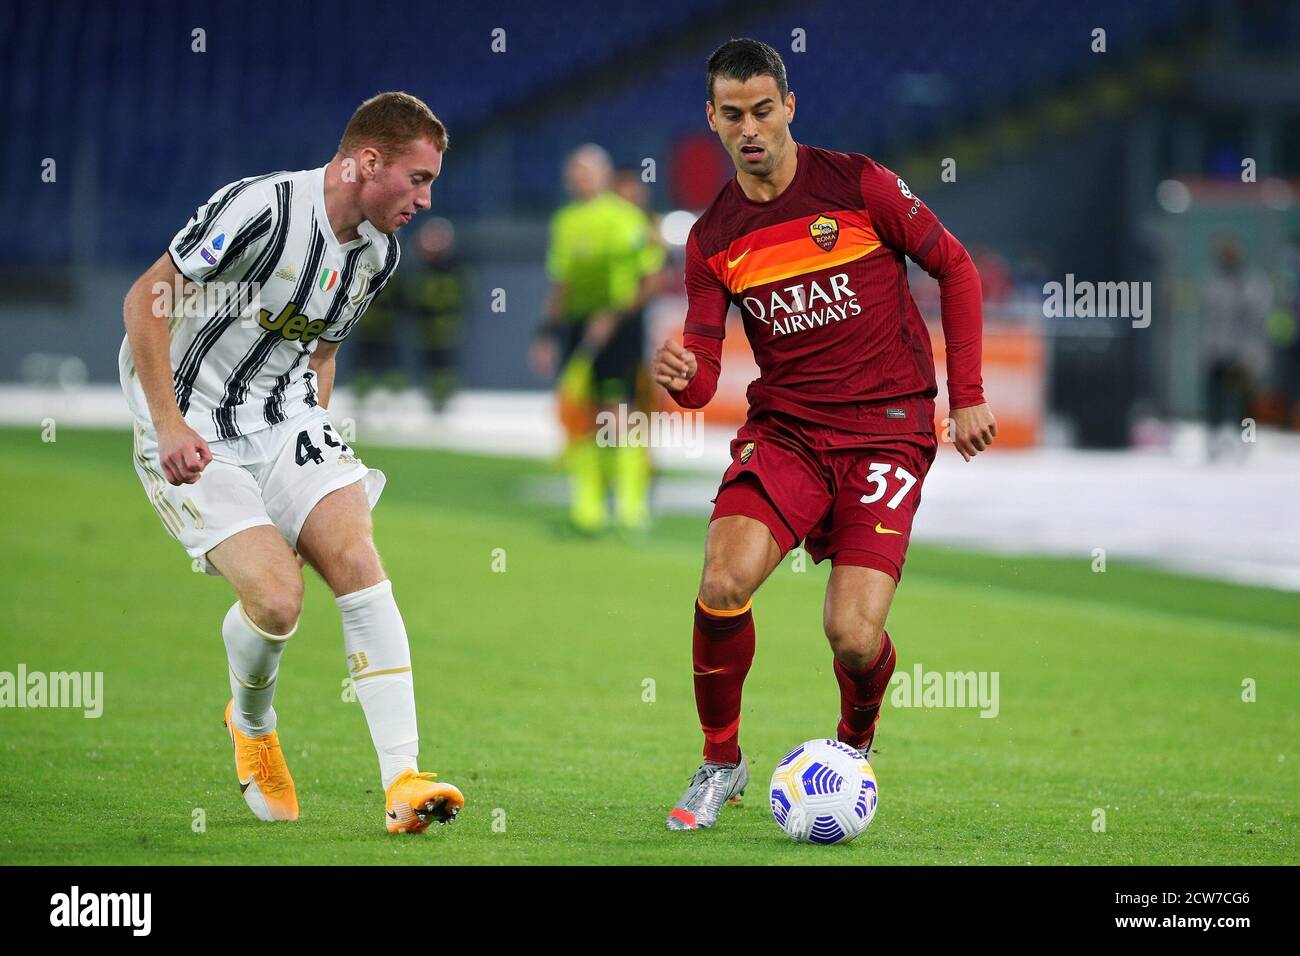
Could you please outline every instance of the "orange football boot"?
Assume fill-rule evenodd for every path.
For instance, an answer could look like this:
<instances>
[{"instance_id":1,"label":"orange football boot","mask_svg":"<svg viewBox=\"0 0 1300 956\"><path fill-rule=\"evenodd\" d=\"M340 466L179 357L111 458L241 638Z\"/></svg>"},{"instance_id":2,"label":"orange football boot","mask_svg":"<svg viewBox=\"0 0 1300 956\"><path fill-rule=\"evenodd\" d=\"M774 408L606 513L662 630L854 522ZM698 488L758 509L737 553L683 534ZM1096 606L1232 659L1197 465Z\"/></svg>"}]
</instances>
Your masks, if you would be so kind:
<instances>
[{"instance_id":1,"label":"orange football boot","mask_svg":"<svg viewBox=\"0 0 1300 956\"><path fill-rule=\"evenodd\" d=\"M435 782L436 773L405 770L395 779L386 791L386 828L390 833L422 833L432 822L445 823L452 821L464 805L464 797L460 790L453 785Z\"/></svg>"},{"instance_id":2,"label":"orange football boot","mask_svg":"<svg viewBox=\"0 0 1300 956\"><path fill-rule=\"evenodd\" d=\"M294 784L285 760L276 731L260 737L248 737L237 728L233 719L233 697L225 708L224 723L229 732L233 745L237 777L244 799L257 818L264 821L293 821L299 818L299 807Z\"/></svg>"}]
</instances>

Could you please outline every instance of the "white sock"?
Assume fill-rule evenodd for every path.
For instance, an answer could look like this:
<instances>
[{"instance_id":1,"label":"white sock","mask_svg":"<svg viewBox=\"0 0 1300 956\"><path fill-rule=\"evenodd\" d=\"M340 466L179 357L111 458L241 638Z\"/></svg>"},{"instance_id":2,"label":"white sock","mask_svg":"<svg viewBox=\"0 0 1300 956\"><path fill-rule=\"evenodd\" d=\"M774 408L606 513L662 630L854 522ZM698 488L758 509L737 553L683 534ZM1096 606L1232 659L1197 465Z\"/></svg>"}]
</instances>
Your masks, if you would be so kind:
<instances>
[{"instance_id":1,"label":"white sock","mask_svg":"<svg viewBox=\"0 0 1300 956\"><path fill-rule=\"evenodd\" d=\"M337 597L336 602L341 612L349 673L353 678L358 699L362 706L379 760L382 783L385 790L403 770L417 770L418 734L408 638L400 612L393 597L391 580L384 580L376 585Z\"/></svg>"},{"instance_id":2,"label":"white sock","mask_svg":"<svg viewBox=\"0 0 1300 956\"><path fill-rule=\"evenodd\" d=\"M261 629L248 616L240 603L236 602L227 613L223 622L222 632L228 656L230 684L234 699L233 718L238 729L247 736L256 737L268 734L276 729L276 715L272 704L280 659L286 644L297 628L284 635L273 635Z\"/></svg>"}]
</instances>

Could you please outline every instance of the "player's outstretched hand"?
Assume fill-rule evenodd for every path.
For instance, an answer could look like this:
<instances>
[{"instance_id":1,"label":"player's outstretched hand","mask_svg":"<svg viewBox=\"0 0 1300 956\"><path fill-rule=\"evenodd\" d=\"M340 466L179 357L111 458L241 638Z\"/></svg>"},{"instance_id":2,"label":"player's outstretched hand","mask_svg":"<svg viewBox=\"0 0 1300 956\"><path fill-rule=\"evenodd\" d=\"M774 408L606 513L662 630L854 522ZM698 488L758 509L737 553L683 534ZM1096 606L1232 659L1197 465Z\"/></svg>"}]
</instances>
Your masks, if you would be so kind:
<instances>
[{"instance_id":1,"label":"player's outstretched hand","mask_svg":"<svg viewBox=\"0 0 1300 956\"><path fill-rule=\"evenodd\" d=\"M669 338L663 344L656 353L652 365L652 373L655 381L670 391L679 392L685 388L697 373L697 362L694 354Z\"/></svg>"},{"instance_id":2,"label":"player's outstretched hand","mask_svg":"<svg viewBox=\"0 0 1300 956\"><path fill-rule=\"evenodd\" d=\"M193 484L198 480L204 468L212 459L212 454L206 441L184 421L182 420L161 429L158 434L159 458L166 478L172 485Z\"/></svg>"},{"instance_id":3,"label":"player's outstretched hand","mask_svg":"<svg viewBox=\"0 0 1300 956\"><path fill-rule=\"evenodd\" d=\"M970 460L979 452L984 450L993 443L997 433L996 423L988 403L956 409L950 413L953 423L952 439L957 449L966 461Z\"/></svg>"}]
</instances>

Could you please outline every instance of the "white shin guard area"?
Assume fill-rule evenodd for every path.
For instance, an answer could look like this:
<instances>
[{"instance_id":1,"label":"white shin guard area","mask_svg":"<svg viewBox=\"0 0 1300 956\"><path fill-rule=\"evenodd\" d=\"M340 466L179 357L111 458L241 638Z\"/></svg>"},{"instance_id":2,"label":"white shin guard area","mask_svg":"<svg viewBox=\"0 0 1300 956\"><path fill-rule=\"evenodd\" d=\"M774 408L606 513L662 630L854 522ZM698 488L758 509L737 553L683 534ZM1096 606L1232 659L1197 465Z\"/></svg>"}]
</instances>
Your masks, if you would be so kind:
<instances>
[{"instance_id":1,"label":"white shin guard area","mask_svg":"<svg viewBox=\"0 0 1300 956\"><path fill-rule=\"evenodd\" d=\"M403 770L417 770L418 737L410 653L406 629L392 593L392 581L384 580L379 584L335 598L342 615L345 649L350 674L365 715L379 760L382 782L385 790Z\"/></svg>"},{"instance_id":2,"label":"white shin guard area","mask_svg":"<svg viewBox=\"0 0 1300 956\"><path fill-rule=\"evenodd\" d=\"M280 658L288 641L296 631L296 627L285 635L273 635L261 629L250 619L240 603L236 602L228 611L223 622L222 633L228 656L230 684L234 701L233 718L238 729L247 736L259 738L276 730L276 715L272 704Z\"/></svg>"}]
</instances>

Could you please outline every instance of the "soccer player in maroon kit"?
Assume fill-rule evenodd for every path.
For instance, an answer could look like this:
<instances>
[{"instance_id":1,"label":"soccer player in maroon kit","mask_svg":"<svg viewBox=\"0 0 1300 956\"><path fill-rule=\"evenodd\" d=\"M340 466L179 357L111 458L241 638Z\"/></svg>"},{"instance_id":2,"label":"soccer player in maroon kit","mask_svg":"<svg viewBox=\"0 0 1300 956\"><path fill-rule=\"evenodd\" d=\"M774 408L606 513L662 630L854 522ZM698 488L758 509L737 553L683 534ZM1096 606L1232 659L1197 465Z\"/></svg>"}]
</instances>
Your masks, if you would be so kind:
<instances>
[{"instance_id":1,"label":"soccer player in maroon kit","mask_svg":"<svg viewBox=\"0 0 1300 956\"><path fill-rule=\"evenodd\" d=\"M895 650L884 626L901 571L924 477L937 452L934 422L935 371L928 332L907 286L905 255L939 282L954 444L967 461L993 441L997 426L981 391L981 281L968 253L899 177L864 155L834 152L795 143L788 132L796 107L779 53L755 39L737 39L722 45L709 59L707 117L738 170L693 227L686 246L687 313L682 346L667 340L654 356L653 375L683 408L703 408L716 391L727 308L737 304L761 375L748 386L749 416L731 444L732 462L722 478L708 530L705 563L694 615L693 651L695 695L704 738L704 761L667 821L668 829L690 830L714 825L723 804L744 792L749 773L738 744L742 686L755 650L751 596L790 550L802 542L814 560L832 559L823 617L842 701L837 737L868 757L884 693L895 666Z\"/></svg>"}]
</instances>

